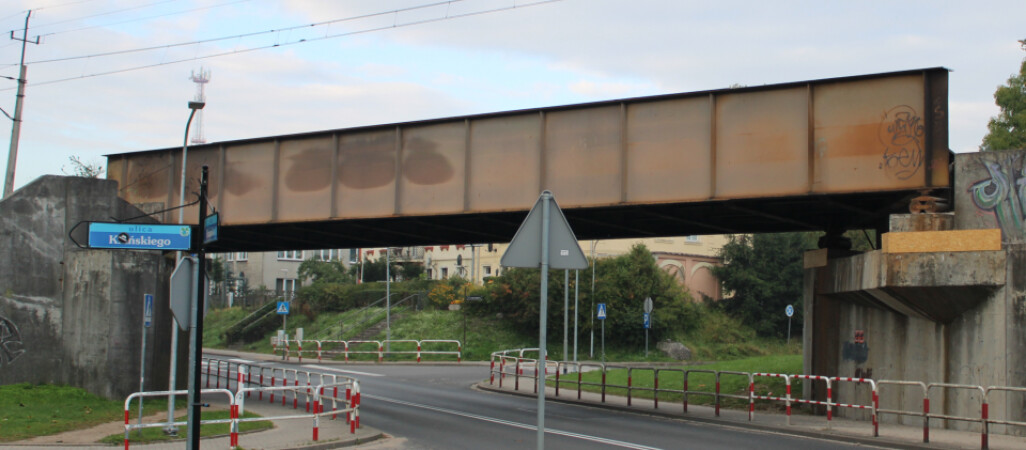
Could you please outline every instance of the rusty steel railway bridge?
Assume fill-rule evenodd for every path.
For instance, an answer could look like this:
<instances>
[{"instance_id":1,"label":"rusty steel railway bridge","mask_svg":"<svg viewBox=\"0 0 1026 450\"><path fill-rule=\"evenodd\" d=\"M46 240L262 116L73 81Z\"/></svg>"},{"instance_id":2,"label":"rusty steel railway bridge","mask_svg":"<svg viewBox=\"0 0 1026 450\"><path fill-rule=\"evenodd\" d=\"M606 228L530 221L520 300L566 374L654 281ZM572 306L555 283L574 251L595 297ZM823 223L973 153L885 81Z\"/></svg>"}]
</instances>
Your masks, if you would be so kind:
<instances>
[{"instance_id":1,"label":"rusty steel railway bridge","mask_svg":"<svg viewBox=\"0 0 1026 450\"><path fill-rule=\"evenodd\" d=\"M667 95L221 142L189 147L187 161L187 200L196 196L201 166L210 166L210 202L221 214L221 237L207 251L260 251L509 241L542 189L552 191L579 239L823 230L833 235L851 229L887 230L888 215L908 211L911 200L922 195L949 198L952 184L948 143L948 69L931 68L917 70L753 87ZM119 194L130 202L177 206L183 149L176 147L108 155L108 178L119 181ZM196 206L186 209L186 217L195 224ZM178 213L167 212L161 220L174 223Z\"/></svg>"}]
</instances>

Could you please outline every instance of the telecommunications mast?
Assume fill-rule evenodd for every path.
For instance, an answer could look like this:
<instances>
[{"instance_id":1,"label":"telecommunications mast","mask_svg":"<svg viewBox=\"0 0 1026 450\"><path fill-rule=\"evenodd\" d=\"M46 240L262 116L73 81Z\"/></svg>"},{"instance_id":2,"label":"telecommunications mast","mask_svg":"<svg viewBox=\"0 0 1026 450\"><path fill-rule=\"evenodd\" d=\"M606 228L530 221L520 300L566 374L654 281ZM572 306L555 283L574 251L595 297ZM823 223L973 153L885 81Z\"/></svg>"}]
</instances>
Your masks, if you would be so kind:
<instances>
[{"instance_id":1,"label":"telecommunications mast","mask_svg":"<svg viewBox=\"0 0 1026 450\"><path fill-rule=\"evenodd\" d=\"M205 84L210 81L210 70L204 70L201 66L200 73L192 72L190 78L196 85L196 94L193 101L205 103ZM203 131L203 110L201 109L196 111L195 130L190 140L192 144L204 144L206 141Z\"/></svg>"}]
</instances>

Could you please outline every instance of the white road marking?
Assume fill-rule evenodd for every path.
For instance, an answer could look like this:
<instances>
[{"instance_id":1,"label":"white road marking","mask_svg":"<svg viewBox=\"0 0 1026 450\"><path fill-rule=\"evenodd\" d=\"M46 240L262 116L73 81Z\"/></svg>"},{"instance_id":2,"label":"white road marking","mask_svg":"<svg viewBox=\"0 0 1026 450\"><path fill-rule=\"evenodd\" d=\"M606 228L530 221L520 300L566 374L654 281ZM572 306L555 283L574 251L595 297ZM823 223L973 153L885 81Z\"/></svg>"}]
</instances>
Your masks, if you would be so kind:
<instances>
[{"instance_id":1,"label":"white road marking","mask_svg":"<svg viewBox=\"0 0 1026 450\"><path fill-rule=\"evenodd\" d=\"M300 367L322 370L351 374L364 376L377 377L383 377L386 375L372 373L349 370L333 368L331 367L316 365L304 365Z\"/></svg>"},{"instance_id":2,"label":"white road marking","mask_svg":"<svg viewBox=\"0 0 1026 450\"><path fill-rule=\"evenodd\" d=\"M526 424L467 413L462 412L449 409L419 404L365 394L362 394L363 397L397 404L429 410L462 417L494 423L529 430L537 430L536 425ZM550 428L546 428L545 432L549 434L559 435L604 444L626 448L642 450L660 450L656 447L652 447L621 441L564 431Z\"/></svg>"}]
</instances>

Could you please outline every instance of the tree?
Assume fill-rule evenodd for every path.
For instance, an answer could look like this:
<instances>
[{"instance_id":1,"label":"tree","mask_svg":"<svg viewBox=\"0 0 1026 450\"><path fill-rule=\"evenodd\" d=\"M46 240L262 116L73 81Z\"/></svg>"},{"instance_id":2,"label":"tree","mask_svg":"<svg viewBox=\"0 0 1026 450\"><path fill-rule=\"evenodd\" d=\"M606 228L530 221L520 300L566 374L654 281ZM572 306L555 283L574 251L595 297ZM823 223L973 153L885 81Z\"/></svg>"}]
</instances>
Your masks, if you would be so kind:
<instances>
[{"instance_id":1,"label":"tree","mask_svg":"<svg viewBox=\"0 0 1026 450\"><path fill-rule=\"evenodd\" d=\"M719 253L726 265L712 269L714 274L720 280L725 291L734 295L721 301L720 306L729 314L737 318L763 336L785 337L788 319L784 313L787 304L793 304L796 310L794 323L798 324L793 333L801 333L801 311L803 272L803 251L808 248L808 237L802 233L781 233L777 234L733 235Z\"/></svg>"},{"instance_id":2,"label":"tree","mask_svg":"<svg viewBox=\"0 0 1026 450\"><path fill-rule=\"evenodd\" d=\"M362 266L363 274L362 280L365 282L381 281L385 281L386 277L386 262L384 256L375 260L365 259ZM389 275L394 279L397 274L396 265L392 262L392 266L389 270Z\"/></svg>"},{"instance_id":3,"label":"tree","mask_svg":"<svg viewBox=\"0 0 1026 450\"><path fill-rule=\"evenodd\" d=\"M605 327L607 340L623 346L642 347L645 337L642 318L644 299L651 296L654 305L653 322L650 338L655 341L698 324L701 309L668 274L657 267L655 259L645 246L636 246L627 254L612 258L601 259L596 262L596 289L594 303L605 303L608 311ZM519 332L527 336L538 331L540 312L540 271L536 269L511 268L506 270L499 276L490 278L486 283L482 302L471 303L469 311L478 314L499 314ZM562 336L564 312L564 270L551 270L549 274L548 297L549 302L547 322L549 336ZM582 336L589 332L592 299L590 299L591 270L582 270L580 274L580 316L579 331ZM570 273L570 314L574 314L574 274ZM596 320L595 327L601 326Z\"/></svg>"},{"instance_id":4,"label":"tree","mask_svg":"<svg viewBox=\"0 0 1026 450\"><path fill-rule=\"evenodd\" d=\"M1001 111L997 117L992 117L988 124L988 133L984 138L980 150L987 151L1026 149L1026 58L1021 62L1019 73L1009 78L1007 85L999 86L994 94L995 100ZM1019 41L1023 49L1026 50L1026 39Z\"/></svg>"},{"instance_id":5,"label":"tree","mask_svg":"<svg viewBox=\"0 0 1026 450\"><path fill-rule=\"evenodd\" d=\"M69 156L69 160L71 165L70 170L66 168L62 167L62 171L66 174L80 177L93 178L99 178L105 171L102 164L98 163L87 163L77 156Z\"/></svg>"},{"instance_id":6,"label":"tree","mask_svg":"<svg viewBox=\"0 0 1026 450\"><path fill-rule=\"evenodd\" d=\"M299 288L297 298L302 305L307 305L307 311L324 310L341 307L341 300L345 295L347 286L352 286L355 280L340 261L323 261L315 259L310 259L302 262L299 267L298 274L301 283L310 283Z\"/></svg>"},{"instance_id":7,"label":"tree","mask_svg":"<svg viewBox=\"0 0 1026 450\"><path fill-rule=\"evenodd\" d=\"M337 283L349 283L353 282L353 278L347 271L346 267L339 261L323 261L316 259L308 259L301 263L298 270L298 277L302 283L311 282L312 284Z\"/></svg>"}]
</instances>

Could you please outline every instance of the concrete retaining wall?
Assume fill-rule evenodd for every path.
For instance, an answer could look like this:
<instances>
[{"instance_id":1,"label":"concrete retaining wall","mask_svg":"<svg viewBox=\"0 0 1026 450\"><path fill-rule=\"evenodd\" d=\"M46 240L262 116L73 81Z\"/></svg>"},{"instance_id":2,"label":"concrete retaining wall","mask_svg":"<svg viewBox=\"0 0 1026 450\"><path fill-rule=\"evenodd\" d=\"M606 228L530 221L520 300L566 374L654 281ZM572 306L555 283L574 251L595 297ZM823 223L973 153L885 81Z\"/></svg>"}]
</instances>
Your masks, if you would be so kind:
<instances>
[{"instance_id":1,"label":"concrete retaining wall","mask_svg":"<svg viewBox=\"0 0 1026 450\"><path fill-rule=\"evenodd\" d=\"M147 389L167 389L170 318L167 281L173 261L156 251L121 251L81 249L68 239L69 232L81 221L109 221L142 215L140 211L117 197L117 183L112 181L73 177L44 176L0 202L0 288L0 385L22 382L70 384L108 398L121 399L139 388L144 293L155 295L154 325L147 330L146 370ZM75 231L84 237L84 225Z\"/></svg>"}]
</instances>

